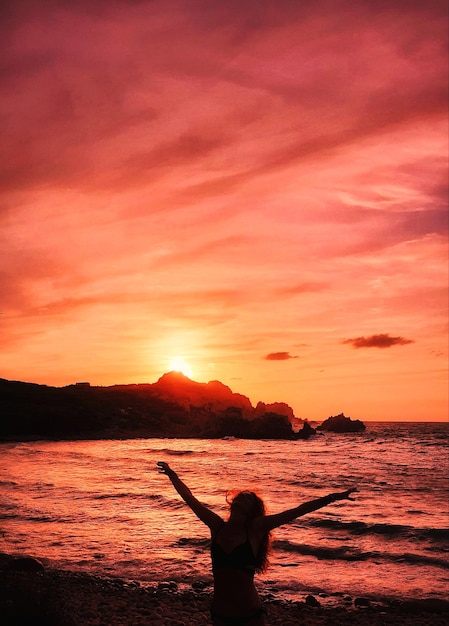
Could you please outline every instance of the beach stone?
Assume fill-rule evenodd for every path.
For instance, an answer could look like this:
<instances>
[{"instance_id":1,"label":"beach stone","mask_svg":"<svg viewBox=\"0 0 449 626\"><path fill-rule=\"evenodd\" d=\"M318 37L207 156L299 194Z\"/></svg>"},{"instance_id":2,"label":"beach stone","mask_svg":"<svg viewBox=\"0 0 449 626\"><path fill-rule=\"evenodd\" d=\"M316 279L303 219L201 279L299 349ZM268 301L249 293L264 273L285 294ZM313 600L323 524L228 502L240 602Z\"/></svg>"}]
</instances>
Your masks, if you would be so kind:
<instances>
[{"instance_id":1,"label":"beach stone","mask_svg":"<svg viewBox=\"0 0 449 626\"><path fill-rule=\"evenodd\" d=\"M308 595L305 599L306 606L307 605L313 607L320 607L321 605L321 603L312 595Z\"/></svg>"},{"instance_id":2,"label":"beach stone","mask_svg":"<svg viewBox=\"0 0 449 626\"><path fill-rule=\"evenodd\" d=\"M157 587L159 591L160 590L169 590L170 588L170 586L168 582L159 582Z\"/></svg>"},{"instance_id":3,"label":"beach stone","mask_svg":"<svg viewBox=\"0 0 449 626\"><path fill-rule=\"evenodd\" d=\"M195 591L202 591L209 585L204 581L196 581L192 583L192 589Z\"/></svg>"},{"instance_id":4,"label":"beach stone","mask_svg":"<svg viewBox=\"0 0 449 626\"><path fill-rule=\"evenodd\" d=\"M362 597L357 597L354 601L354 606L357 607L367 607L371 606L371 602L368 598Z\"/></svg>"},{"instance_id":5,"label":"beach stone","mask_svg":"<svg viewBox=\"0 0 449 626\"><path fill-rule=\"evenodd\" d=\"M178 590L178 586L176 582L174 581L169 581L167 582L159 582L158 585L158 590L176 591Z\"/></svg>"},{"instance_id":6,"label":"beach stone","mask_svg":"<svg viewBox=\"0 0 449 626\"><path fill-rule=\"evenodd\" d=\"M7 566L7 570L11 571L24 572L45 572L45 567L39 560L32 557L18 557L9 562Z\"/></svg>"},{"instance_id":7,"label":"beach stone","mask_svg":"<svg viewBox=\"0 0 449 626\"><path fill-rule=\"evenodd\" d=\"M400 603L401 608L409 612L422 611L426 612L447 613L449 614L449 601L441 599L431 598L426 599L406 600Z\"/></svg>"}]
</instances>

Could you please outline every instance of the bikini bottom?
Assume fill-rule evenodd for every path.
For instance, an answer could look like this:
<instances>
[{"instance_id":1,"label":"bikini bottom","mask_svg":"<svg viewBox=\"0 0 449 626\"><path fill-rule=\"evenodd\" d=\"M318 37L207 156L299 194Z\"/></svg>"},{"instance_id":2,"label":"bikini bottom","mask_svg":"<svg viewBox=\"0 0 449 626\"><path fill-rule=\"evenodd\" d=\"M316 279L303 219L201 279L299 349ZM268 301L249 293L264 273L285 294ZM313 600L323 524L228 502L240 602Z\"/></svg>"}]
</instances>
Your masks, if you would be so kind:
<instances>
[{"instance_id":1,"label":"bikini bottom","mask_svg":"<svg viewBox=\"0 0 449 626\"><path fill-rule=\"evenodd\" d=\"M219 619L224 625L229 626L246 626L250 624L253 620L266 614L265 608L261 607L251 613L244 616L236 616L224 615L217 612L213 609L211 609L211 615L212 619Z\"/></svg>"}]
</instances>

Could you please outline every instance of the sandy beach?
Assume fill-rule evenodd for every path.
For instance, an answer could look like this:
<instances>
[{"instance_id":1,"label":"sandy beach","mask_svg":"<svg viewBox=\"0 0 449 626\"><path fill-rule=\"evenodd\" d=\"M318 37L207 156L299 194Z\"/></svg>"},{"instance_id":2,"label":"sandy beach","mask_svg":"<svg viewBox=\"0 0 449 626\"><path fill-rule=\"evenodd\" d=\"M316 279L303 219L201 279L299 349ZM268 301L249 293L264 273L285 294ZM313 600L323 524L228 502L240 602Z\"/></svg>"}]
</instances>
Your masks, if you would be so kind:
<instances>
[{"instance_id":1,"label":"sandy beach","mask_svg":"<svg viewBox=\"0 0 449 626\"><path fill-rule=\"evenodd\" d=\"M142 586L138 583L36 566L14 560L6 555L0 555L0 622L5 626L24 624L43 626L194 626L210 624L209 609L211 598L211 588L198 582L189 590L179 591L176 585L169 582ZM383 602L374 598L354 598L336 594L331 605L318 598L305 597L303 602L284 602L271 597L263 598L270 626L317 625L337 625L356 624L363 626L398 624L440 626L449 624L448 602L426 599ZM31 567L34 571L23 571Z\"/></svg>"}]
</instances>

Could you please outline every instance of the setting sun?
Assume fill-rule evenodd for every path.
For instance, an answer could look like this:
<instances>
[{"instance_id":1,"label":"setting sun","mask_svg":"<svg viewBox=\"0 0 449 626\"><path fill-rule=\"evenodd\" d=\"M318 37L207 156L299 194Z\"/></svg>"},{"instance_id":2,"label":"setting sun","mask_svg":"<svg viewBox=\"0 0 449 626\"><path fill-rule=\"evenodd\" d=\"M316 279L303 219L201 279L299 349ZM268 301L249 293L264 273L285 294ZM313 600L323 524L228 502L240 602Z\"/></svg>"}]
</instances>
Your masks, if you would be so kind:
<instances>
[{"instance_id":1,"label":"setting sun","mask_svg":"<svg viewBox=\"0 0 449 626\"><path fill-rule=\"evenodd\" d=\"M170 361L169 370L179 372L188 377L189 378L193 378L193 371L189 364L186 363L182 357L176 356Z\"/></svg>"}]
</instances>

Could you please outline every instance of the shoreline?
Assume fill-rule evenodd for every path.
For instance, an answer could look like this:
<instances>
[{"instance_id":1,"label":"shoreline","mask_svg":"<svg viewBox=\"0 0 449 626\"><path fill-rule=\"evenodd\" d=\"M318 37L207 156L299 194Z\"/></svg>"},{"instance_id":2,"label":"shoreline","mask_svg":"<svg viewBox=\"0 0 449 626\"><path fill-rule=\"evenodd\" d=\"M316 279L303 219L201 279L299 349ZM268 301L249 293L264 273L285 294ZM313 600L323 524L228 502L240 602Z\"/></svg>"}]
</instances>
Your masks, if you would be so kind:
<instances>
[{"instance_id":1,"label":"shoreline","mask_svg":"<svg viewBox=\"0 0 449 626\"><path fill-rule=\"evenodd\" d=\"M48 567L31 558L16 558L0 553L0 622L6 626L19 624L41 626L205 626L210 624L209 610L211 601L211 588L200 581L193 583L191 589L179 591L177 585L169 581L145 585L116 578L110 578ZM449 622L449 601L426 598L413 600L396 600L388 602L371 598L352 598L346 595L336 593L332 606L324 605L319 597L306 596L303 602L278 600L272 595L262 596L269 626L316 626L329 624L371 626L406 624L412 626L447 626Z\"/></svg>"}]
</instances>

